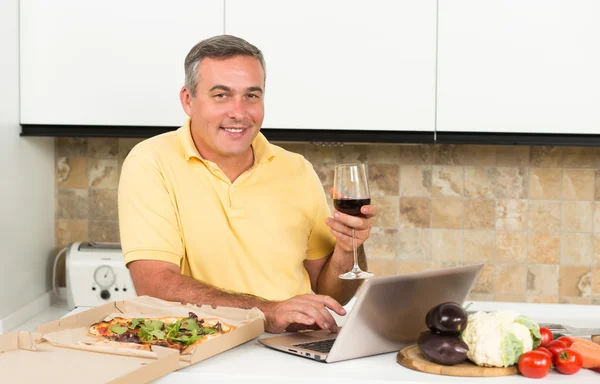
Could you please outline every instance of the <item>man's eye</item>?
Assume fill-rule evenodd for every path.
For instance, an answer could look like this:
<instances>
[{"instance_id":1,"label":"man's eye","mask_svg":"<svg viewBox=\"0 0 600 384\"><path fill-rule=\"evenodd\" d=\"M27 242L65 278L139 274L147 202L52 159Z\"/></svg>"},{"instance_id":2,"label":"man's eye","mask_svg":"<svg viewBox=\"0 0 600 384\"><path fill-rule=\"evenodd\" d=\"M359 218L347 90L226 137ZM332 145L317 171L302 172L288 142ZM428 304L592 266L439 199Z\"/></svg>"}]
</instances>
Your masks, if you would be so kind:
<instances>
[{"instance_id":1,"label":"man's eye","mask_svg":"<svg viewBox=\"0 0 600 384\"><path fill-rule=\"evenodd\" d=\"M254 99L258 99L259 97L258 95L254 94L248 94L248 98Z\"/></svg>"},{"instance_id":2,"label":"man's eye","mask_svg":"<svg viewBox=\"0 0 600 384\"><path fill-rule=\"evenodd\" d=\"M222 93L218 94L217 94L212 97L214 97L218 99L221 99L226 97L226 94Z\"/></svg>"}]
</instances>

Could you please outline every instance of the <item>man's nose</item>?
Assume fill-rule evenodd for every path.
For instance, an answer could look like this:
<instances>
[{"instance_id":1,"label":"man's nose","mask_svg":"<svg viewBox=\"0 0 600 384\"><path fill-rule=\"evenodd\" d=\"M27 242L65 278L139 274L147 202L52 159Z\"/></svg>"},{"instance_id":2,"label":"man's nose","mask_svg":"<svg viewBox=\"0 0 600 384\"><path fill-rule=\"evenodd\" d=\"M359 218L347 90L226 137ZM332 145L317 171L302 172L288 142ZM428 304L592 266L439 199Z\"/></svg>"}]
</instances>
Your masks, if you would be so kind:
<instances>
[{"instance_id":1,"label":"man's nose","mask_svg":"<svg viewBox=\"0 0 600 384\"><path fill-rule=\"evenodd\" d=\"M246 114L246 108L244 102L241 98L233 98L231 105L230 103L229 116L230 118L241 121L245 118Z\"/></svg>"}]
</instances>

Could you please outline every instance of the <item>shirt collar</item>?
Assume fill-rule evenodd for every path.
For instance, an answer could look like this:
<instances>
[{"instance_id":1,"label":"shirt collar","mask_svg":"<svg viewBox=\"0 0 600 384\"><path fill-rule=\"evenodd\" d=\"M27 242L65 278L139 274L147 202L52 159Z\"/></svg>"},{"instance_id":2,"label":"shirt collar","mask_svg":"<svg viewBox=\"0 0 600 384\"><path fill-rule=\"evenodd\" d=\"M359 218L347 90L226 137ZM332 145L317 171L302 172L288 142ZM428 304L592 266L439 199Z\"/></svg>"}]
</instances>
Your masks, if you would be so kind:
<instances>
[{"instance_id":1,"label":"shirt collar","mask_svg":"<svg viewBox=\"0 0 600 384\"><path fill-rule=\"evenodd\" d=\"M206 161L200 154L194 143L191 133L191 118L188 117L185 124L177 130L177 133L181 148L186 161L193 157L197 158L202 161ZM259 164L272 161L275 155L275 154L271 145L263 134L259 131L252 144L256 164Z\"/></svg>"},{"instance_id":2,"label":"shirt collar","mask_svg":"<svg viewBox=\"0 0 600 384\"><path fill-rule=\"evenodd\" d=\"M190 158L195 157L201 160L203 160L196 147L192 138L191 131L191 119L187 117L186 123L181 127L177 131L177 133L181 148L186 161L189 161Z\"/></svg>"}]
</instances>

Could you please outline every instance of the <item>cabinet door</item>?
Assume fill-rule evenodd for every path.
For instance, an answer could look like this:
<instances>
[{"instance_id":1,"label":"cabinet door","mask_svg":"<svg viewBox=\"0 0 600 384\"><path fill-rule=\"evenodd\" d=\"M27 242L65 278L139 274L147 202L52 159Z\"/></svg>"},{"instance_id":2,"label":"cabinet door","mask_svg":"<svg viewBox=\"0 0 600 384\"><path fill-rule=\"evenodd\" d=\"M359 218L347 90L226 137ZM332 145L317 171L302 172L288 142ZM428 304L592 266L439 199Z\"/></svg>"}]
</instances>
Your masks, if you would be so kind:
<instances>
[{"instance_id":1,"label":"cabinet door","mask_svg":"<svg viewBox=\"0 0 600 384\"><path fill-rule=\"evenodd\" d=\"M226 0L225 32L242 37L260 48L265 56L267 71L264 128L332 129L341 130L433 131L435 106L435 57L436 1L432 0L303 0L291 1L269 0Z\"/></svg>"},{"instance_id":2,"label":"cabinet door","mask_svg":"<svg viewBox=\"0 0 600 384\"><path fill-rule=\"evenodd\" d=\"M20 20L21 24L21 124L176 126L182 125L186 116L180 105L179 92L184 82L183 64L186 54L201 39L224 33L224 0L183 0L169 1L147 0L113 0L91 1L69 0L21 0Z\"/></svg>"},{"instance_id":3,"label":"cabinet door","mask_svg":"<svg viewBox=\"0 0 600 384\"><path fill-rule=\"evenodd\" d=\"M600 133L600 48L600 1L592 0L439 0L438 85L437 131L547 133Z\"/></svg>"}]
</instances>

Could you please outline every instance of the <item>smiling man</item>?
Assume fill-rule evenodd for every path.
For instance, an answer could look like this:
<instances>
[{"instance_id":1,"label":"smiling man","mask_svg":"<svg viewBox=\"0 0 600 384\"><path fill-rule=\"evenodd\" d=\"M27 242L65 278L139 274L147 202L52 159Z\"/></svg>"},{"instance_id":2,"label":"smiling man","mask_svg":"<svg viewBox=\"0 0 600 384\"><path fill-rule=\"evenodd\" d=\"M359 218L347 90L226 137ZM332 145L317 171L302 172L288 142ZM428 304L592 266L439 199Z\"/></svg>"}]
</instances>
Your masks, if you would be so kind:
<instances>
[{"instance_id":1,"label":"smiling man","mask_svg":"<svg viewBox=\"0 0 600 384\"><path fill-rule=\"evenodd\" d=\"M265 66L261 51L246 41L235 36L221 35L202 41L192 48L185 60L185 84L180 93L182 108L189 117L184 125L177 130L145 140L132 150L123 164L119 187L119 214L122 248L138 294L194 304L246 308L259 307L265 314L267 332L321 328L337 332L337 324L328 310L344 315L343 305L355 294L360 282L339 279L337 275L350 269L353 263L351 234L354 228L361 253L361 264L366 265L362 243L369 237L372 217L376 216L376 207L362 206L363 217L353 217L337 212L331 217L322 185L311 164L302 157L269 143L260 131L264 116Z\"/></svg>"}]
</instances>

